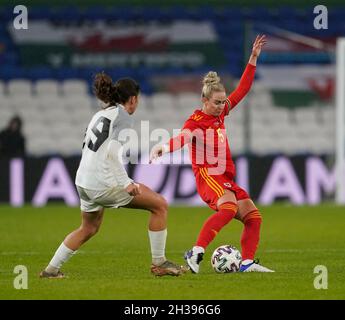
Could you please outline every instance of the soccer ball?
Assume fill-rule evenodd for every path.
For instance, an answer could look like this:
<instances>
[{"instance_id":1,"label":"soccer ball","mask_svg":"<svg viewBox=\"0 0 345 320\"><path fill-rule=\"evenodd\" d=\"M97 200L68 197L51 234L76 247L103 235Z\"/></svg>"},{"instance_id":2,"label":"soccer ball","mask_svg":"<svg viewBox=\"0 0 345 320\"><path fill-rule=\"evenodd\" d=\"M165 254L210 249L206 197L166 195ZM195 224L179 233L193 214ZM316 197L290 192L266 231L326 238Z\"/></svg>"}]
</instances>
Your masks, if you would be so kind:
<instances>
[{"instance_id":1,"label":"soccer ball","mask_svg":"<svg viewBox=\"0 0 345 320\"><path fill-rule=\"evenodd\" d=\"M242 259L240 251L233 246L229 245L223 245L219 247L213 252L211 259L211 264L216 273L230 273L239 271Z\"/></svg>"}]
</instances>

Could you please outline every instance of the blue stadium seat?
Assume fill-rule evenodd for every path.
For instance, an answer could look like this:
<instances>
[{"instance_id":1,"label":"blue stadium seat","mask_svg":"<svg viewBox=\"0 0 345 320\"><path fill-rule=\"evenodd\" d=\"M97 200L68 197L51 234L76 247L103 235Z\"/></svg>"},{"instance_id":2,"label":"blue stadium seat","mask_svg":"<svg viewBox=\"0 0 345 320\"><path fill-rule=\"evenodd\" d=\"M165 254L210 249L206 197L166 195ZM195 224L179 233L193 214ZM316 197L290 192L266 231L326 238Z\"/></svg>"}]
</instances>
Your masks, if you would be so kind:
<instances>
[{"instance_id":1,"label":"blue stadium seat","mask_svg":"<svg viewBox=\"0 0 345 320\"><path fill-rule=\"evenodd\" d=\"M28 69L27 74L28 78L29 78L32 80L45 79L49 79L53 77L53 72L51 68L49 67L35 67L37 68L32 68Z\"/></svg>"},{"instance_id":2,"label":"blue stadium seat","mask_svg":"<svg viewBox=\"0 0 345 320\"><path fill-rule=\"evenodd\" d=\"M277 12L280 17L280 19L296 19L298 18L297 9L292 6L282 6L277 8Z\"/></svg>"},{"instance_id":3,"label":"blue stadium seat","mask_svg":"<svg viewBox=\"0 0 345 320\"><path fill-rule=\"evenodd\" d=\"M239 7L231 6L227 6L222 8L217 9L216 8L214 12L216 17L217 16L223 22L233 21L237 21L238 22L243 20L244 18L242 11Z\"/></svg>"},{"instance_id":4,"label":"blue stadium seat","mask_svg":"<svg viewBox=\"0 0 345 320\"><path fill-rule=\"evenodd\" d=\"M92 80L97 73L104 71L104 68L81 68L83 69L79 69L79 78L85 79L87 81L92 81Z\"/></svg>"},{"instance_id":5,"label":"blue stadium seat","mask_svg":"<svg viewBox=\"0 0 345 320\"><path fill-rule=\"evenodd\" d=\"M169 18L170 18L169 12L161 9L160 7L146 6L148 7L144 7L138 8L137 7L136 14L139 19L150 20L163 20Z\"/></svg>"},{"instance_id":6,"label":"blue stadium seat","mask_svg":"<svg viewBox=\"0 0 345 320\"><path fill-rule=\"evenodd\" d=\"M189 15L184 6L175 5L170 8L170 14L173 19L185 20L188 19Z\"/></svg>"},{"instance_id":7,"label":"blue stadium seat","mask_svg":"<svg viewBox=\"0 0 345 320\"><path fill-rule=\"evenodd\" d=\"M81 17L80 8L74 5L70 5L72 6L64 6L56 7L52 9L52 19L59 21L72 21L76 22L81 19Z\"/></svg>"},{"instance_id":8,"label":"blue stadium seat","mask_svg":"<svg viewBox=\"0 0 345 320\"><path fill-rule=\"evenodd\" d=\"M91 7L87 7L82 10L81 11L80 16L82 19L91 20L100 20L105 19L106 15L107 8L103 6L89 6Z\"/></svg>"},{"instance_id":9,"label":"blue stadium seat","mask_svg":"<svg viewBox=\"0 0 345 320\"><path fill-rule=\"evenodd\" d=\"M11 51L6 51L6 53L2 55L3 60L2 60L4 64L12 66L14 66L18 65L19 59L19 58L15 52Z\"/></svg>"},{"instance_id":10,"label":"blue stadium seat","mask_svg":"<svg viewBox=\"0 0 345 320\"><path fill-rule=\"evenodd\" d=\"M65 67L61 67L53 71L53 73L55 77L59 80L61 80L79 78L80 76L79 70L75 68Z\"/></svg>"},{"instance_id":11,"label":"blue stadium seat","mask_svg":"<svg viewBox=\"0 0 345 320\"><path fill-rule=\"evenodd\" d=\"M13 12L14 6L1 6L0 9L0 17L2 22L5 21L12 21L15 16L15 14Z\"/></svg>"},{"instance_id":12,"label":"blue stadium seat","mask_svg":"<svg viewBox=\"0 0 345 320\"><path fill-rule=\"evenodd\" d=\"M242 36L240 33L244 32L244 28L243 24L241 24L231 21L227 22L216 23L216 26L215 24L217 31L222 35L227 35L225 36L231 35L231 37L233 37L238 38ZM236 40L232 38L234 42Z\"/></svg>"},{"instance_id":13,"label":"blue stadium seat","mask_svg":"<svg viewBox=\"0 0 345 320\"><path fill-rule=\"evenodd\" d=\"M29 19L53 19L54 15L54 14L53 10L51 6L33 6L29 8Z\"/></svg>"},{"instance_id":14,"label":"blue stadium seat","mask_svg":"<svg viewBox=\"0 0 345 320\"><path fill-rule=\"evenodd\" d=\"M135 13L132 7L114 5L109 7L104 14L105 19L110 20L121 20L128 21L133 20L137 17L135 17Z\"/></svg>"},{"instance_id":15,"label":"blue stadium seat","mask_svg":"<svg viewBox=\"0 0 345 320\"><path fill-rule=\"evenodd\" d=\"M0 67L0 79L6 80L18 78L27 78L27 71L23 68L15 66L7 65Z\"/></svg>"},{"instance_id":16,"label":"blue stadium seat","mask_svg":"<svg viewBox=\"0 0 345 320\"><path fill-rule=\"evenodd\" d=\"M143 94L150 95L153 93L153 88L151 84L147 81L141 81L140 84L141 91Z\"/></svg>"}]
</instances>

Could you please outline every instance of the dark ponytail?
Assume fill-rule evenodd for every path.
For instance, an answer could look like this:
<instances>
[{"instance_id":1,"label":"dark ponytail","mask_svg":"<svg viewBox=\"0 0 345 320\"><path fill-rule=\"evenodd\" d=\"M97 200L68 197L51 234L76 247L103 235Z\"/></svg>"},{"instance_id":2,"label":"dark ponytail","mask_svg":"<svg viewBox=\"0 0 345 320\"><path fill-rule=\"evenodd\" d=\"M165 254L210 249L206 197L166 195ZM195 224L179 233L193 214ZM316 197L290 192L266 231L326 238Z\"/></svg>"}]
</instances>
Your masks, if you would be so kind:
<instances>
[{"instance_id":1,"label":"dark ponytail","mask_svg":"<svg viewBox=\"0 0 345 320\"><path fill-rule=\"evenodd\" d=\"M131 96L138 96L140 92L140 87L138 83L134 80L130 78L124 78L120 79L113 85L112 79L106 74L103 72L96 75L94 81L94 92L97 98L107 104L107 106L113 105L117 105L119 103L124 104L128 101Z\"/></svg>"},{"instance_id":2,"label":"dark ponytail","mask_svg":"<svg viewBox=\"0 0 345 320\"><path fill-rule=\"evenodd\" d=\"M102 73L98 73L95 77L93 86L94 92L97 98L105 103L109 104L111 101L111 97L113 89L113 85L112 80L108 75L103 72Z\"/></svg>"}]
</instances>

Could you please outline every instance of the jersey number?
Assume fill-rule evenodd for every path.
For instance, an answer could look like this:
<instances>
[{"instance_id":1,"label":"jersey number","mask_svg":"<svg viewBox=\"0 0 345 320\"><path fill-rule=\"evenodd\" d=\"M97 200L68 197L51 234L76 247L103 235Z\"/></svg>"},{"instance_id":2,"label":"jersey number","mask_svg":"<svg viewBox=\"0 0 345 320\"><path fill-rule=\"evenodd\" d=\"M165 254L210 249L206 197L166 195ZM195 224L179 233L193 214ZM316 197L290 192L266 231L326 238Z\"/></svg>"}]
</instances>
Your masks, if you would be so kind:
<instances>
[{"instance_id":1,"label":"jersey number","mask_svg":"<svg viewBox=\"0 0 345 320\"><path fill-rule=\"evenodd\" d=\"M111 121L107 118L103 117L100 117L96 122L91 130L95 134L96 138L96 139L95 143L90 140L88 144L88 148L93 151L96 152L106 139L108 138L109 134L109 130ZM102 130L101 132L97 127L100 124L98 123L103 123Z\"/></svg>"}]
</instances>

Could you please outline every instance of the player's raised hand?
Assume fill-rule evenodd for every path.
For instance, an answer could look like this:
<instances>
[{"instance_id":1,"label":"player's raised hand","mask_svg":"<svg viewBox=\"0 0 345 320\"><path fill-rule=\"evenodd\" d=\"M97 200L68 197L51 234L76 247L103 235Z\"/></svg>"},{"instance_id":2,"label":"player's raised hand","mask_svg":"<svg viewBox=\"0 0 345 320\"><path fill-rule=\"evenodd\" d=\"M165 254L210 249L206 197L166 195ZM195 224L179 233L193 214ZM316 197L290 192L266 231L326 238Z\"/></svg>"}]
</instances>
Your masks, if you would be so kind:
<instances>
[{"instance_id":1,"label":"player's raised hand","mask_svg":"<svg viewBox=\"0 0 345 320\"><path fill-rule=\"evenodd\" d=\"M252 52L252 56L257 57L260 55L262 47L267 43L267 40L265 35L258 35L255 40L253 44Z\"/></svg>"}]
</instances>

